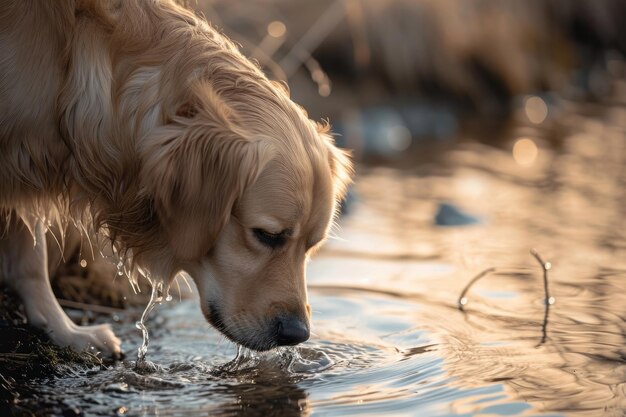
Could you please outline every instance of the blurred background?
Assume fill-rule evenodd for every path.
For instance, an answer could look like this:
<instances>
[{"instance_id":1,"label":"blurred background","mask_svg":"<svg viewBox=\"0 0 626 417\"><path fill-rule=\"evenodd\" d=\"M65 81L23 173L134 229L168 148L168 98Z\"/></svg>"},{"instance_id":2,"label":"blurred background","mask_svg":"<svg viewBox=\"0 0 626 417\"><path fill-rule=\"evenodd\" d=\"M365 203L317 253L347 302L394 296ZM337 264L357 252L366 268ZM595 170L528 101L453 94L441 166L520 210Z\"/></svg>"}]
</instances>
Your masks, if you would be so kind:
<instances>
[{"instance_id":1,"label":"blurred background","mask_svg":"<svg viewBox=\"0 0 626 417\"><path fill-rule=\"evenodd\" d=\"M502 141L511 122L546 128L558 123L564 100L606 102L623 93L624 61L626 32L623 28L626 3L620 0L323 0L316 1L296 0L221 1L198 0L189 2L219 29L239 43L246 55L256 60L271 78L289 83L294 100L306 108L313 119L329 118L342 145L354 150L357 160L371 163L406 164L413 166L431 149L461 140L471 139L489 143Z\"/></svg>"}]
</instances>

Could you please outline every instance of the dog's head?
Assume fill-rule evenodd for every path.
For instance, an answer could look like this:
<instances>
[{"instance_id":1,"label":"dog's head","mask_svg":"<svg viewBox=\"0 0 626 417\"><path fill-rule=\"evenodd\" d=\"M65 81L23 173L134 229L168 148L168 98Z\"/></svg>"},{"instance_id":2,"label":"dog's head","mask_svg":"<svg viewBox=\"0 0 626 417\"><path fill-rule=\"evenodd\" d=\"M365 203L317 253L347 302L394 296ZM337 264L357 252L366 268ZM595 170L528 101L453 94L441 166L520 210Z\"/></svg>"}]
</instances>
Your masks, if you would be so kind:
<instances>
[{"instance_id":1,"label":"dog's head","mask_svg":"<svg viewBox=\"0 0 626 417\"><path fill-rule=\"evenodd\" d=\"M245 347L260 350L303 342L309 337L310 308L307 302L305 267L308 256L327 236L339 201L344 195L351 168L348 157L335 147L326 130L316 125L273 84L261 92L233 94L216 91L215 86L206 83L194 85L194 98L179 105L169 124L156 129L146 141L142 150L143 168L142 179L150 191L161 227L167 239L167 250L178 266L192 276L199 290L202 310L208 321L229 338Z\"/></svg>"}]
</instances>

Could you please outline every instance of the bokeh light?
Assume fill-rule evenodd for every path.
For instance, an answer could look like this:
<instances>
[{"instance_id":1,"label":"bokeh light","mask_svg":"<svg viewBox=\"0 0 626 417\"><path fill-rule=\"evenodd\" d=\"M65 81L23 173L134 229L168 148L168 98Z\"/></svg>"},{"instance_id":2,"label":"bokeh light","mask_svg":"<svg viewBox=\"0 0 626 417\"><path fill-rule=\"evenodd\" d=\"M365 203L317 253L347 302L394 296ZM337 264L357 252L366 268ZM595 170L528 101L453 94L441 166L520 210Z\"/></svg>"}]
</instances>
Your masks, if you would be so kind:
<instances>
[{"instance_id":1,"label":"bokeh light","mask_svg":"<svg viewBox=\"0 0 626 417\"><path fill-rule=\"evenodd\" d=\"M286 33L286 27L284 23L280 21L276 20L269 23L267 27L267 31L270 36L275 38L279 38L283 37Z\"/></svg>"},{"instance_id":2,"label":"bokeh light","mask_svg":"<svg viewBox=\"0 0 626 417\"><path fill-rule=\"evenodd\" d=\"M523 166L529 166L533 165L536 160L538 156L539 151L537 146L533 140L529 138L520 138L514 143L512 154L515 161L518 165Z\"/></svg>"},{"instance_id":3,"label":"bokeh light","mask_svg":"<svg viewBox=\"0 0 626 417\"><path fill-rule=\"evenodd\" d=\"M527 98L525 102L525 112L527 117L530 122L536 124L540 124L544 122L548 115L548 109L547 105L543 99L537 96L532 96Z\"/></svg>"}]
</instances>

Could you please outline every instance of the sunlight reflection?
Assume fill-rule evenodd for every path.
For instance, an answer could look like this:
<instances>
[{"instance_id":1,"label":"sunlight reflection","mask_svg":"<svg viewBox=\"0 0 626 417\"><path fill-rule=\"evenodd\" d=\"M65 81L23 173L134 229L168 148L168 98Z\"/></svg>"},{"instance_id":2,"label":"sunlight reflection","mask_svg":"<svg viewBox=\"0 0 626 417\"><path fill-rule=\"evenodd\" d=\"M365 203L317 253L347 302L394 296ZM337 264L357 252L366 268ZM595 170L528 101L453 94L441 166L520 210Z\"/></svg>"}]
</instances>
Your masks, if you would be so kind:
<instances>
[{"instance_id":1,"label":"sunlight reflection","mask_svg":"<svg viewBox=\"0 0 626 417\"><path fill-rule=\"evenodd\" d=\"M537 124L541 124L546 118L548 114L548 108L544 100L537 96L531 96L525 100L525 111L526 115L530 122Z\"/></svg>"},{"instance_id":2,"label":"sunlight reflection","mask_svg":"<svg viewBox=\"0 0 626 417\"><path fill-rule=\"evenodd\" d=\"M529 166L533 165L537 158L539 152L537 146L533 140L529 138L521 138L516 141L513 147L512 155L516 163L522 166Z\"/></svg>"},{"instance_id":3,"label":"sunlight reflection","mask_svg":"<svg viewBox=\"0 0 626 417\"><path fill-rule=\"evenodd\" d=\"M487 185L482 177L478 175L472 175L468 173L468 174L461 177L456 180L455 183L456 188L455 189L463 198L468 199L479 199L483 197L489 193L489 189Z\"/></svg>"}]
</instances>

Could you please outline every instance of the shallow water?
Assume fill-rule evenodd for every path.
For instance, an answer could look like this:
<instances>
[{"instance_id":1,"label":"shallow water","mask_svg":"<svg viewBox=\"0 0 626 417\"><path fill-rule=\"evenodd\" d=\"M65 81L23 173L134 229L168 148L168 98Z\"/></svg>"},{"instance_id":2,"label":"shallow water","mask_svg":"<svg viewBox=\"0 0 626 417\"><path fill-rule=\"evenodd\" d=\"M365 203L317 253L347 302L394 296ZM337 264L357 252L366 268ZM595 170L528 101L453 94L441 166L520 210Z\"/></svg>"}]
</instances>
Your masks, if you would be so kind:
<instances>
[{"instance_id":1,"label":"shallow water","mask_svg":"<svg viewBox=\"0 0 626 417\"><path fill-rule=\"evenodd\" d=\"M105 370L72 369L72 375L36 382L37 399L24 399L24 404L43 404L51 410L75 410L91 415L229 415L288 416L295 415L528 416L623 416L626 409L626 145L626 108L623 104L601 109L561 102L556 115L539 126L518 122L494 148L466 139L437 156L437 165L421 162L413 170L363 169L354 191L358 199L325 249L310 262L308 273L313 318L312 339L298 348L241 358L234 364L236 349L205 322L194 298L159 305L148 322L151 339L146 364L139 370L129 361ZM141 338L133 323L141 312L130 312L116 328L128 358L135 358ZM466 226L436 226L433 219L443 201L475 217L479 222ZM528 251L533 248L550 263L549 288L555 302L546 313L541 267ZM530 138L539 150L535 160L512 158L513 143L522 136ZM457 298L473 276L490 267L496 268L468 290L465 311L458 310Z\"/></svg>"}]
</instances>

